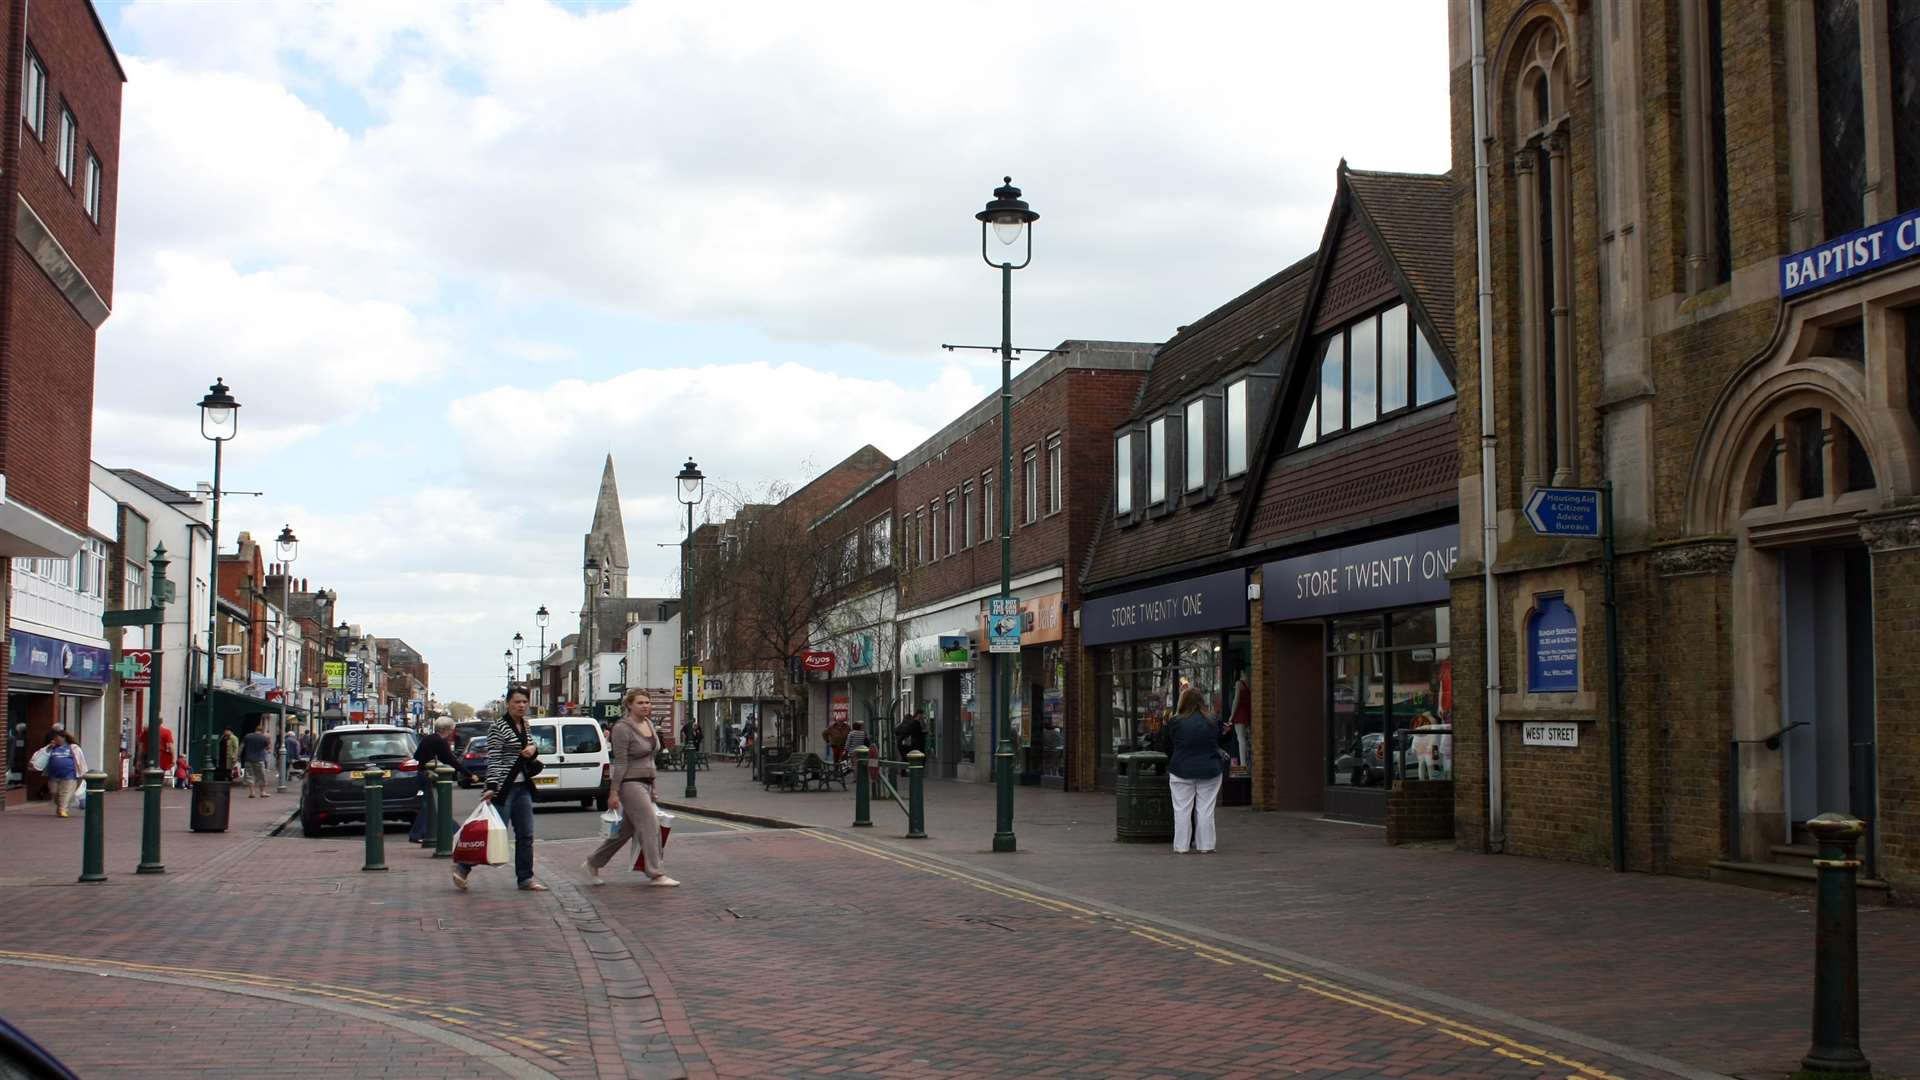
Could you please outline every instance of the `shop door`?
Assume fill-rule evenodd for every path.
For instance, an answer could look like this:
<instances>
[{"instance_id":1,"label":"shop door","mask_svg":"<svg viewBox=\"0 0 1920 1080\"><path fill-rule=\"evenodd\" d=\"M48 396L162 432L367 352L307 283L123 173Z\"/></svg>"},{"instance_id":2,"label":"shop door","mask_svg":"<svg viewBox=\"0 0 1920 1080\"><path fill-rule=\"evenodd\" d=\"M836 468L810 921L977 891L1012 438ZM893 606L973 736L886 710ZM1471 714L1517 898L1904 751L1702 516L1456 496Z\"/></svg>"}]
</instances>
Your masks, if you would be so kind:
<instances>
[{"instance_id":1,"label":"shop door","mask_svg":"<svg viewBox=\"0 0 1920 1080\"><path fill-rule=\"evenodd\" d=\"M1874 815L1874 756L1873 645L1869 556L1863 547L1796 549L1781 555L1781 671L1782 727L1791 727L1782 742L1789 834L1820 813L1837 810L1871 821Z\"/></svg>"}]
</instances>

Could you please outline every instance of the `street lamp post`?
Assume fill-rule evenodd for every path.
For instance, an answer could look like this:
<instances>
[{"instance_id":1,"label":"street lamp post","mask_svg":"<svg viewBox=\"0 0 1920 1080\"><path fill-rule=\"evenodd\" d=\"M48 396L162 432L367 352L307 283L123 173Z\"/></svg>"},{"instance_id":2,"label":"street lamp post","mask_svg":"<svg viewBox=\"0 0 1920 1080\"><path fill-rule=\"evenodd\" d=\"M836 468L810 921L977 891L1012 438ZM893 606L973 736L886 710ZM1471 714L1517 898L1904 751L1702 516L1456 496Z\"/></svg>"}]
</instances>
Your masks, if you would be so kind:
<instances>
[{"instance_id":1,"label":"street lamp post","mask_svg":"<svg viewBox=\"0 0 1920 1080\"><path fill-rule=\"evenodd\" d=\"M539 631L539 647L538 662L540 666L540 687L539 704L544 713L551 714L551 706L547 696L548 692L545 668L546 651L544 641L544 634L550 620L550 614L545 605L541 605L536 612L536 621Z\"/></svg>"},{"instance_id":2,"label":"street lamp post","mask_svg":"<svg viewBox=\"0 0 1920 1080\"><path fill-rule=\"evenodd\" d=\"M233 439L237 432L237 411L240 406L222 379L218 378L200 402L202 436L215 444L211 500L209 625L206 679L203 689L204 715L201 774L194 793L189 827L195 831L226 832L231 785L218 766L214 714L215 661L217 637L218 591L218 546L221 494L222 451L224 442Z\"/></svg>"},{"instance_id":3,"label":"street lamp post","mask_svg":"<svg viewBox=\"0 0 1920 1080\"><path fill-rule=\"evenodd\" d=\"M1002 281L1002 381L1000 399L1001 466L1000 471L1001 515L1001 564L1000 597L1004 600L1011 595L1013 500L1012 496L1011 381L1011 284L1013 271L1030 265L1032 250L1032 224L1040 216L1032 211L1008 176L976 218L981 222L981 250L984 262L1000 270ZM993 852L1014 852L1012 750L1009 720L1009 680L1004 653L991 653L994 702L991 723L991 737L994 742L997 792L996 828L992 840ZM1017 264L1004 257L997 262L988 251L988 228L1011 255L1011 247L1025 237L1026 246L1022 261Z\"/></svg>"},{"instance_id":4,"label":"street lamp post","mask_svg":"<svg viewBox=\"0 0 1920 1080\"><path fill-rule=\"evenodd\" d=\"M520 680L521 675L522 655L524 644L524 637L520 632L516 632L512 640L513 644L514 676L516 683Z\"/></svg>"},{"instance_id":5,"label":"street lamp post","mask_svg":"<svg viewBox=\"0 0 1920 1080\"><path fill-rule=\"evenodd\" d=\"M596 557L589 555L584 562L584 576L587 589L587 603L588 617L586 631L587 680L583 695L591 712L597 702L594 674L597 658L594 650L596 627L596 600L602 587L601 567Z\"/></svg>"},{"instance_id":6,"label":"street lamp post","mask_svg":"<svg viewBox=\"0 0 1920 1080\"><path fill-rule=\"evenodd\" d=\"M277 676L281 695L280 702L279 763L277 793L283 793L287 790L289 765L286 750L287 728L287 701L288 687L286 658L287 648L287 621L290 616L290 568L297 556L298 541L289 524L283 525L283 529L276 539L276 555L282 565L283 593L281 610L279 660Z\"/></svg>"},{"instance_id":7,"label":"street lamp post","mask_svg":"<svg viewBox=\"0 0 1920 1080\"><path fill-rule=\"evenodd\" d=\"M697 656L697 624L694 601L693 542L693 509L703 498L704 476L690 457L682 470L676 475L678 499L687 507L687 533L683 571L684 622L690 628L685 662L686 696L690 730L698 730L697 682L694 666ZM691 746L683 746L683 755L686 759L686 773L685 798L697 798L696 763Z\"/></svg>"},{"instance_id":8,"label":"street lamp post","mask_svg":"<svg viewBox=\"0 0 1920 1080\"><path fill-rule=\"evenodd\" d=\"M163 637L165 622L161 617L152 626L151 657L148 691L148 712L146 768L143 772L143 803L142 854L135 872L145 874L165 873L161 855L161 831L163 774L160 763L162 671L164 652ZM173 584L166 575L170 564L164 544L158 544L149 561L151 574L150 593L151 605L157 612L174 598ZM191 671L190 646L187 670Z\"/></svg>"},{"instance_id":9,"label":"street lamp post","mask_svg":"<svg viewBox=\"0 0 1920 1080\"><path fill-rule=\"evenodd\" d=\"M513 653L510 648L503 651L503 660L506 676L506 692L510 696L516 675Z\"/></svg>"}]
</instances>

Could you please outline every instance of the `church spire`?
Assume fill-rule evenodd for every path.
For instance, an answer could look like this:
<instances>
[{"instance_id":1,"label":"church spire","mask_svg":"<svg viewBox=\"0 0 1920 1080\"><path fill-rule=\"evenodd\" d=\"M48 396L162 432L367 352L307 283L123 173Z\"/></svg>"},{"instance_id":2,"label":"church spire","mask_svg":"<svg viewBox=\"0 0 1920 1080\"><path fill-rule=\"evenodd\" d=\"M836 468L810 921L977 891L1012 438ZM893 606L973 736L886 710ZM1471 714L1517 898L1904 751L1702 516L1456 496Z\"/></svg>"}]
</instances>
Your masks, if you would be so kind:
<instances>
[{"instance_id":1,"label":"church spire","mask_svg":"<svg viewBox=\"0 0 1920 1080\"><path fill-rule=\"evenodd\" d=\"M591 527L585 537L584 554L596 558L609 577L609 595L620 597L627 596L628 553L612 458L609 453L605 460Z\"/></svg>"}]
</instances>

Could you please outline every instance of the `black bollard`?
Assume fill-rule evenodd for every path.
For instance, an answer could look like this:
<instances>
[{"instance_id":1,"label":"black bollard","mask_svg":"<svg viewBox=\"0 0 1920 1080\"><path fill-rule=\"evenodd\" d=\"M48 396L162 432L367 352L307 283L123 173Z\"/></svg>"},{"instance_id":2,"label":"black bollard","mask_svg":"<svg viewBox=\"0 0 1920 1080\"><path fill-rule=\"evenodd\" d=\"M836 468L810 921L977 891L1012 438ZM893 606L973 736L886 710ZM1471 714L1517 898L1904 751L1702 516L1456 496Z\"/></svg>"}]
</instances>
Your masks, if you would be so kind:
<instances>
[{"instance_id":1,"label":"black bollard","mask_svg":"<svg viewBox=\"0 0 1920 1080\"><path fill-rule=\"evenodd\" d=\"M366 813L364 871L387 871L384 861L384 797L383 782L386 775L376 766L371 766L363 773Z\"/></svg>"},{"instance_id":2,"label":"black bollard","mask_svg":"<svg viewBox=\"0 0 1920 1080\"><path fill-rule=\"evenodd\" d=\"M87 800L84 812L83 867L79 882L96 883L108 880L104 870L104 802L106 774L94 770L85 774L80 781L86 792Z\"/></svg>"},{"instance_id":3,"label":"black bollard","mask_svg":"<svg viewBox=\"0 0 1920 1080\"><path fill-rule=\"evenodd\" d=\"M1860 1049L1859 1016L1858 916L1856 876L1861 864L1854 848L1864 829L1863 822L1846 815L1826 812L1806 823L1819 845L1816 923L1815 984L1811 1048L1801 1062L1804 1074L1868 1074L1872 1067Z\"/></svg>"}]
</instances>

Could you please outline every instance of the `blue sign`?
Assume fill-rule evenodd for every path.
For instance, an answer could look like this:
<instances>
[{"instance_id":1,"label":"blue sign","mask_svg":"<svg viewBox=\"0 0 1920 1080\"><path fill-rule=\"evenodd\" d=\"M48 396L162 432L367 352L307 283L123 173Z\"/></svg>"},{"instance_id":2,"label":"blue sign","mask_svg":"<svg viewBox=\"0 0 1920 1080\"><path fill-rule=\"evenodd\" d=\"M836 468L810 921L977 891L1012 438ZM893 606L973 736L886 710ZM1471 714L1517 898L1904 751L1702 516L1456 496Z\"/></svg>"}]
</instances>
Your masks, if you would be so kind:
<instances>
[{"instance_id":1,"label":"blue sign","mask_svg":"<svg viewBox=\"0 0 1920 1080\"><path fill-rule=\"evenodd\" d=\"M351 693L357 695L367 689L366 682L367 671L365 665L357 661L349 660L348 665L348 688Z\"/></svg>"},{"instance_id":2,"label":"blue sign","mask_svg":"<svg viewBox=\"0 0 1920 1080\"><path fill-rule=\"evenodd\" d=\"M1889 266L1920 254L1920 209L1827 241L1813 248L1780 259L1780 294L1783 299L1790 299L1823 287Z\"/></svg>"},{"instance_id":3,"label":"blue sign","mask_svg":"<svg viewBox=\"0 0 1920 1080\"><path fill-rule=\"evenodd\" d=\"M1084 601L1081 612L1082 643L1096 645L1169 637L1245 626L1247 622L1246 569L1236 569L1145 589Z\"/></svg>"},{"instance_id":4,"label":"blue sign","mask_svg":"<svg viewBox=\"0 0 1920 1080\"><path fill-rule=\"evenodd\" d=\"M1263 620L1271 622L1315 618L1357 611L1446 604L1450 599L1449 575L1458 557L1460 534L1457 524L1407 535L1270 562L1263 567Z\"/></svg>"},{"instance_id":5,"label":"blue sign","mask_svg":"<svg viewBox=\"0 0 1920 1080\"><path fill-rule=\"evenodd\" d=\"M1559 593L1536 595L1534 609L1527 620L1527 688L1529 693L1576 693L1579 687L1579 630L1577 617Z\"/></svg>"},{"instance_id":6,"label":"blue sign","mask_svg":"<svg viewBox=\"0 0 1920 1080\"><path fill-rule=\"evenodd\" d=\"M990 598L988 610L988 631L989 653L1020 653L1022 626L1019 597L1001 595Z\"/></svg>"},{"instance_id":7,"label":"blue sign","mask_svg":"<svg viewBox=\"0 0 1920 1080\"><path fill-rule=\"evenodd\" d=\"M1524 507L1525 516L1536 533L1547 536L1599 538L1602 530L1601 492L1595 489L1575 488L1535 488Z\"/></svg>"},{"instance_id":8,"label":"blue sign","mask_svg":"<svg viewBox=\"0 0 1920 1080\"><path fill-rule=\"evenodd\" d=\"M111 657L107 649L52 638L17 630L9 629L10 654L9 673L53 679L104 684L109 682Z\"/></svg>"}]
</instances>

